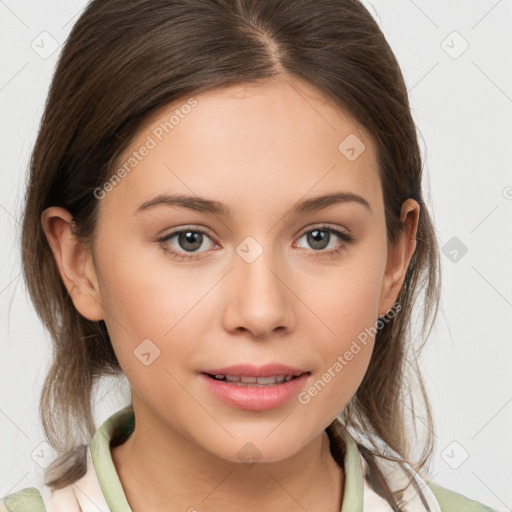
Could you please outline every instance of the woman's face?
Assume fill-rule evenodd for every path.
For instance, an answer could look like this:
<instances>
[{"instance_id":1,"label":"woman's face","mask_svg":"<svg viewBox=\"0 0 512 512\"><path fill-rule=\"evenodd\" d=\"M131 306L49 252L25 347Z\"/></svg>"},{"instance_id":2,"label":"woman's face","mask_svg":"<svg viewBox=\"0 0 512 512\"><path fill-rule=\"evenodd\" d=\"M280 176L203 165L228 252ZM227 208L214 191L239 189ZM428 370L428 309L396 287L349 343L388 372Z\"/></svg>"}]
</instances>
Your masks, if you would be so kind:
<instances>
[{"instance_id":1,"label":"woman's face","mask_svg":"<svg viewBox=\"0 0 512 512\"><path fill-rule=\"evenodd\" d=\"M183 99L155 115L141 130L115 169L124 168L108 186L94 192L100 200L93 264L99 302L117 357L130 383L136 415L142 409L159 432L174 432L214 455L236 462L248 454L263 461L283 460L319 436L348 403L363 379L372 352L376 320L394 305L410 255L401 250L398 256L388 255L383 200L373 142L354 122L307 84L296 80L230 87ZM258 386L217 381L205 374L220 371L224 374L252 376L303 374L287 383L275 383L271 378ZM274 368L259 368L268 365L284 365L294 370ZM338 194L338 200L316 198ZM246 369L224 367L253 364Z\"/></svg>"}]
</instances>

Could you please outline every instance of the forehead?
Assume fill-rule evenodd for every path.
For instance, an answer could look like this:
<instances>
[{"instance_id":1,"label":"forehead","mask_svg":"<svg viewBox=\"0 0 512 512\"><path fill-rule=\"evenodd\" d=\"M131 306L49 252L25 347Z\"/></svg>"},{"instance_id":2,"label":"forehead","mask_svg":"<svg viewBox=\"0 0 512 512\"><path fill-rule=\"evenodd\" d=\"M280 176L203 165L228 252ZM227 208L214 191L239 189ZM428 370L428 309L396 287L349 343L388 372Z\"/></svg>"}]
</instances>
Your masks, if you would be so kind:
<instances>
[{"instance_id":1,"label":"forehead","mask_svg":"<svg viewBox=\"0 0 512 512\"><path fill-rule=\"evenodd\" d=\"M261 212L261 207L285 205L309 195L313 196L333 190L345 190L362 195L371 203L379 202L381 193L373 141L366 132L349 114L312 86L302 81L286 79L253 84L241 84L205 92L193 97L187 97L168 105L149 118L139 130L128 148L117 162L113 172L124 167L123 177L107 195L102 208L114 207L130 215L138 205L162 193L176 193L209 197L227 203L233 211Z\"/></svg>"}]
</instances>

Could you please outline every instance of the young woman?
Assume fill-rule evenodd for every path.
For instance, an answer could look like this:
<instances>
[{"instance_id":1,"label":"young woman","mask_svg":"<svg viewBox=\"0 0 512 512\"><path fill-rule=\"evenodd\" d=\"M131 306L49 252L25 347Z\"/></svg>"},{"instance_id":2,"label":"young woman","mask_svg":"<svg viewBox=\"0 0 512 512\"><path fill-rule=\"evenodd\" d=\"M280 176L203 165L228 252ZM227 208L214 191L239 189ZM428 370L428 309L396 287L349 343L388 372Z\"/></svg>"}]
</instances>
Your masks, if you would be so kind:
<instances>
[{"instance_id":1,"label":"young woman","mask_svg":"<svg viewBox=\"0 0 512 512\"><path fill-rule=\"evenodd\" d=\"M32 157L22 236L24 276L34 304L54 342L55 356L41 396L41 413L48 440L60 455L47 472L44 489L28 488L4 497L0 509L6 511L278 511L476 511L492 509L429 481L427 468L433 448L433 424L420 373L412 384L407 362L417 371L409 328L414 304L423 290L423 335L435 318L439 293L438 245L422 193L422 161L403 77L397 62L380 29L365 7L356 0L95 0L88 5L63 48ZM130 384L132 401L96 429L92 418L91 391L102 375L123 373ZM427 439L416 439L408 429L407 400L419 385L427 411Z\"/></svg>"}]
</instances>

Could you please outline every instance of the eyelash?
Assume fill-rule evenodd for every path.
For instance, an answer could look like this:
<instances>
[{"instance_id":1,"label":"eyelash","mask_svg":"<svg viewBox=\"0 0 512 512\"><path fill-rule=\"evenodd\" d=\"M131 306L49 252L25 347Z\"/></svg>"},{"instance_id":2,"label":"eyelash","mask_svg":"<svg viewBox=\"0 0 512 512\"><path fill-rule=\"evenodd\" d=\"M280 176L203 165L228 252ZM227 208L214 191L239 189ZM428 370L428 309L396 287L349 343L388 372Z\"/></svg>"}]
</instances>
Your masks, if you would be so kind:
<instances>
[{"instance_id":1,"label":"eyelash","mask_svg":"<svg viewBox=\"0 0 512 512\"><path fill-rule=\"evenodd\" d=\"M320 257L334 257L340 254L345 250L346 246L354 241L354 239L351 235L325 225L318 225L320 226L315 226L303 232L298 239L311 232L316 231L322 231L331 233L335 235L343 241L340 247L327 251L318 251L312 250L314 254L309 254L309 256L317 259ZM160 244L163 250L167 253L174 259L182 261L188 261L200 259L202 256L197 256L193 253L187 254L188 253L183 254L170 247L168 241L178 235L182 233L190 232L202 234L212 238L207 231L197 228L185 228L171 233L157 240Z\"/></svg>"}]
</instances>

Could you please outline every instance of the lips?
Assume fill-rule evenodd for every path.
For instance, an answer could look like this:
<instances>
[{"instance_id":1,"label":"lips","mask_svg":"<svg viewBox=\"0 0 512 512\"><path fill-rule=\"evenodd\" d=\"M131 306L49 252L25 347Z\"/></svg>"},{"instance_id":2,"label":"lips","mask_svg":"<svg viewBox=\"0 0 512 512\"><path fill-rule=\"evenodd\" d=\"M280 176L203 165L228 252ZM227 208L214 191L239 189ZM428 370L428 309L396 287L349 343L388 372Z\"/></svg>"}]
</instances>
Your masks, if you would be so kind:
<instances>
[{"instance_id":1,"label":"lips","mask_svg":"<svg viewBox=\"0 0 512 512\"><path fill-rule=\"evenodd\" d=\"M305 386L311 375L310 371L279 364L270 364L265 366L243 365L209 369L199 373L200 380L212 396L232 407L252 411L263 411L281 407L290 402Z\"/></svg>"}]
</instances>

